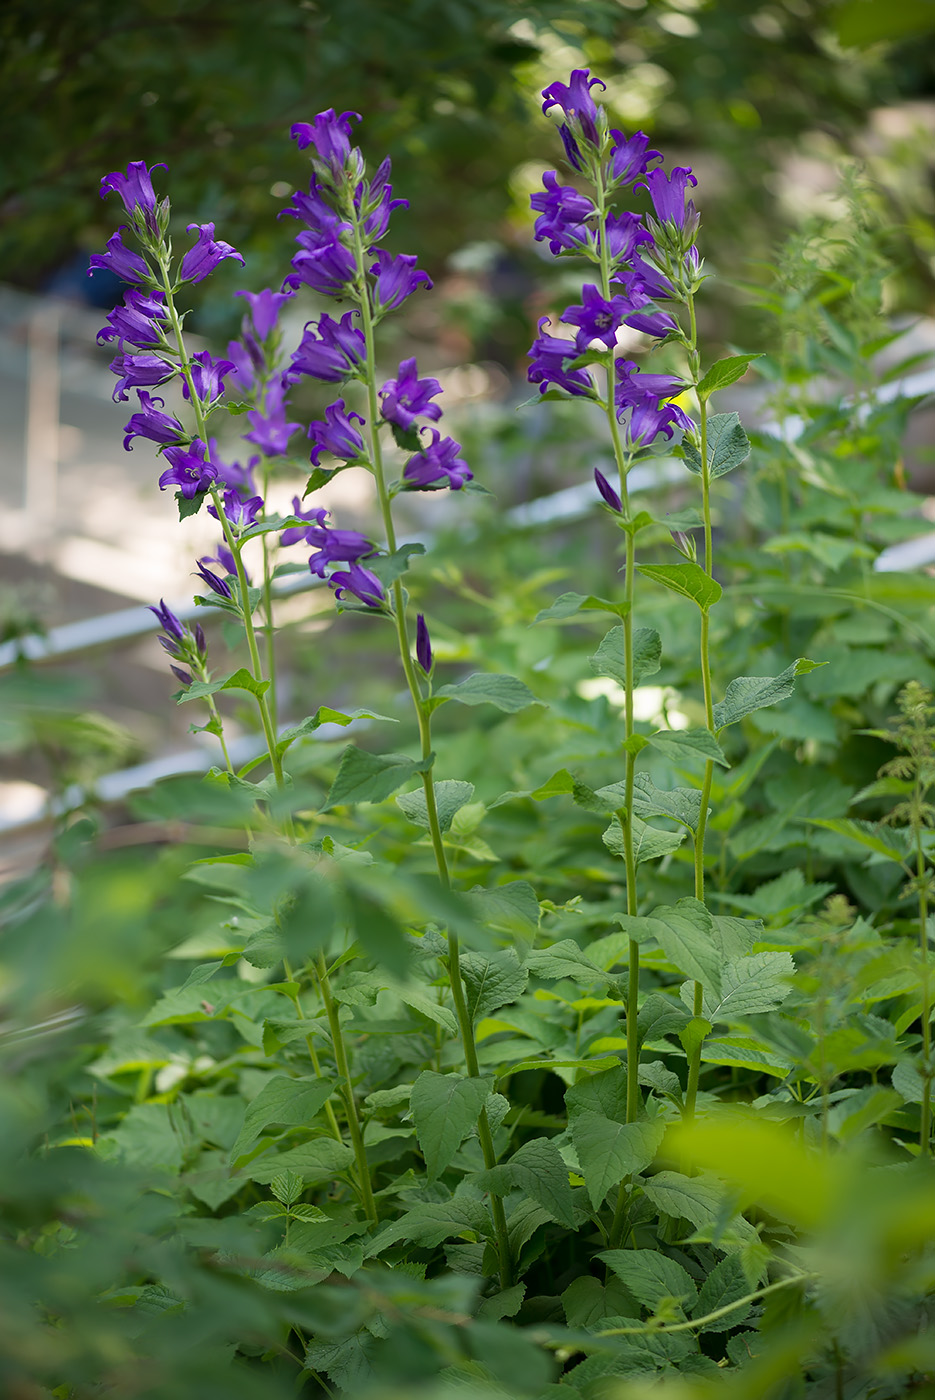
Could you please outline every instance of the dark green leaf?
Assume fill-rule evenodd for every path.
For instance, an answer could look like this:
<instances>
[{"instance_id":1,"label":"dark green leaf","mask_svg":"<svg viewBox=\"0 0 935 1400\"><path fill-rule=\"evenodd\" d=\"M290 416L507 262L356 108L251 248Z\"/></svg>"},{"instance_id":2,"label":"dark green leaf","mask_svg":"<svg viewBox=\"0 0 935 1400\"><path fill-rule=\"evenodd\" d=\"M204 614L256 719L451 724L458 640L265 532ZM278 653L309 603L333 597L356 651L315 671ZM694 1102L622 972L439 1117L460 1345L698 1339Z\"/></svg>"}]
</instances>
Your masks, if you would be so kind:
<instances>
[{"instance_id":1,"label":"dark green leaf","mask_svg":"<svg viewBox=\"0 0 935 1400\"><path fill-rule=\"evenodd\" d=\"M462 681L441 686L434 694L439 698L452 699L469 706L488 703L505 712L515 713L533 704L543 704L522 681L512 676L489 673L474 673Z\"/></svg>"},{"instance_id":2,"label":"dark green leaf","mask_svg":"<svg viewBox=\"0 0 935 1400\"><path fill-rule=\"evenodd\" d=\"M622 625L611 629L602 640L596 653L589 658L591 667L595 674L615 679L622 685L626 685L625 642L625 630ZM661 663L661 642L658 632L649 628L639 628L634 631L632 639L633 687L640 685L644 678L657 672Z\"/></svg>"},{"instance_id":3,"label":"dark green leaf","mask_svg":"<svg viewBox=\"0 0 935 1400\"><path fill-rule=\"evenodd\" d=\"M314 1079L293 1079L283 1075L273 1075L264 1085L257 1096L248 1104L241 1129L231 1149L230 1157L232 1165L236 1165L269 1125L291 1126L308 1125L330 1096L334 1086L333 1081Z\"/></svg>"},{"instance_id":4,"label":"dark green leaf","mask_svg":"<svg viewBox=\"0 0 935 1400\"><path fill-rule=\"evenodd\" d=\"M725 767L730 766L714 736L705 728L694 728L696 729L659 731L648 737L648 743L671 760L678 763L684 762L686 758L698 757L706 761L710 760Z\"/></svg>"},{"instance_id":5,"label":"dark green leaf","mask_svg":"<svg viewBox=\"0 0 935 1400\"><path fill-rule=\"evenodd\" d=\"M493 1078L469 1078L456 1074L441 1075L430 1071L423 1071L413 1085L410 1097L410 1106L421 1151L425 1159L429 1182L434 1182L450 1163L461 1143L475 1127L480 1113L492 1088Z\"/></svg>"},{"instance_id":6,"label":"dark green leaf","mask_svg":"<svg viewBox=\"0 0 935 1400\"><path fill-rule=\"evenodd\" d=\"M455 815L466 803L470 802L474 792L474 784L465 781L446 779L433 784L439 824L442 832L448 831ZM429 822L425 791L421 787L413 792L396 797L396 802L408 819L414 824L429 829Z\"/></svg>"},{"instance_id":7,"label":"dark green leaf","mask_svg":"<svg viewBox=\"0 0 935 1400\"><path fill-rule=\"evenodd\" d=\"M805 658L799 658L777 677L738 677L729 683L724 700L714 706L714 727L719 730L738 721L758 709L775 704L791 695L794 690L794 681L797 676L806 674L820 665Z\"/></svg>"},{"instance_id":8,"label":"dark green leaf","mask_svg":"<svg viewBox=\"0 0 935 1400\"><path fill-rule=\"evenodd\" d=\"M750 444L736 413L711 415L707 424L709 470L710 479L716 479L737 467L750 455ZM698 449L691 440L685 439L683 445L685 460L689 469L697 474L701 474L701 457Z\"/></svg>"},{"instance_id":9,"label":"dark green leaf","mask_svg":"<svg viewBox=\"0 0 935 1400\"><path fill-rule=\"evenodd\" d=\"M707 397L718 390L729 386L742 378L751 362L757 358L761 358L761 354L743 354L723 358L715 362L707 371L697 386L696 391L700 397Z\"/></svg>"},{"instance_id":10,"label":"dark green leaf","mask_svg":"<svg viewBox=\"0 0 935 1400\"><path fill-rule=\"evenodd\" d=\"M350 744L344 751L338 770L322 808L324 812L338 805L362 802L379 802L388 797L405 782L418 773L428 771L434 761L434 754L424 759L414 760L398 754L376 755Z\"/></svg>"},{"instance_id":11,"label":"dark green leaf","mask_svg":"<svg viewBox=\"0 0 935 1400\"><path fill-rule=\"evenodd\" d=\"M632 1295L649 1310L654 1311L664 1298L672 1298L689 1307L694 1306L698 1296L696 1287L686 1270L674 1260L656 1250L646 1249L604 1250L599 1256L620 1279Z\"/></svg>"},{"instance_id":12,"label":"dark green leaf","mask_svg":"<svg viewBox=\"0 0 935 1400\"><path fill-rule=\"evenodd\" d=\"M652 1163L666 1130L664 1122L637 1122L623 1124L586 1109L577 1114L571 1122L572 1138L593 1209L598 1209L612 1186L619 1184L623 1177L640 1172Z\"/></svg>"},{"instance_id":13,"label":"dark green leaf","mask_svg":"<svg viewBox=\"0 0 935 1400\"><path fill-rule=\"evenodd\" d=\"M681 564L665 565L637 565L639 573L661 584L668 589L695 602L703 612L707 612L722 597L722 590L717 581L712 578L696 563L686 562Z\"/></svg>"}]
</instances>

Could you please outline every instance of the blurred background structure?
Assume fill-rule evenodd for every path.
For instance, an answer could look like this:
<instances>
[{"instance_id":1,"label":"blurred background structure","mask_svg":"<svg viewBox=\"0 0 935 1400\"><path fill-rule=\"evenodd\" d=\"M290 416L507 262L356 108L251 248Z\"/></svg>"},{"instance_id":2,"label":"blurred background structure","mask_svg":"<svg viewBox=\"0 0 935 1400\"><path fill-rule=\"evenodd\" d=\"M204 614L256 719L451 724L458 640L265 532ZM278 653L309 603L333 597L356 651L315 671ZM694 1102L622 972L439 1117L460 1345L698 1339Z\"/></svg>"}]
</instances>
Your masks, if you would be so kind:
<instances>
[{"instance_id":1,"label":"blurred background structure","mask_svg":"<svg viewBox=\"0 0 935 1400\"><path fill-rule=\"evenodd\" d=\"M145 441L124 454L121 429L133 405L113 404L107 354L94 336L122 289L85 273L89 254L102 248L119 211L98 199L100 177L132 160L165 161L177 230L208 219L245 256L246 268L224 264L188 323L204 345L221 351L242 315L233 290L278 286L287 268L295 228L277 217L308 169L287 131L326 106L361 113L360 140L371 159L392 155L395 191L411 201L394 222L394 247L416 253L436 282L432 296L413 298L400 353L418 353L420 368L443 379L449 408L484 458L480 478L507 506L581 481L580 448L535 455L534 437L519 445L515 403L526 396L524 354L537 318L568 301L569 282L533 241L528 196L560 158L559 143L540 112L539 88L576 67L590 67L608 83L602 98L626 131L643 128L671 162L696 169L711 283L703 302L703 333L713 347L759 348L763 309L755 290L775 284L768 265L785 239L817 218L846 227L853 209L841 195L842 172L857 169L886 270L874 269L892 324L912 328L920 375L930 367L935 286L935 5L920 0L589 0L588 5L507 0L237 0L7 0L0 15L0 422L0 624L9 704L0 731L7 769L0 790L0 822L17 827L75 781L185 751L188 712L172 717L172 683L142 605L160 598L185 601L193 559L214 542L203 515L179 528L173 500L157 492L158 460ZM36 773L24 710L88 714L86 753L62 755L51 723L42 745L45 772ZM72 657L45 685L9 664L45 628ZM908 471L920 489L933 490L926 417L915 415ZM356 519L367 507L358 473L349 472L326 503ZM294 616L307 637L319 637L331 617L307 598ZM305 483L299 466L276 486L283 507ZM296 341L315 304L299 301L290 327ZM308 417L321 406L310 388L300 406Z\"/></svg>"}]
</instances>

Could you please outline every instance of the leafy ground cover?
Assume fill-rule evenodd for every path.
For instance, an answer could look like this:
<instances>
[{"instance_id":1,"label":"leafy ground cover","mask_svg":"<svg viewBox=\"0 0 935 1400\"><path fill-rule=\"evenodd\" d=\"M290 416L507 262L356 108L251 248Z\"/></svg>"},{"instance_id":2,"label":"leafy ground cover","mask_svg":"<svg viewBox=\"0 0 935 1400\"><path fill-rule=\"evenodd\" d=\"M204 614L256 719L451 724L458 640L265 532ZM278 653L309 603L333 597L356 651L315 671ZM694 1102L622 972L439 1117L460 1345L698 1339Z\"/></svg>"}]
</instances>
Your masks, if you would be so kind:
<instances>
[{"instance_id":1,"label":"leafy ground cover","mask_svg":"<svg viewBox=\"0 0 935 1400\"><path fill-rule=\"evenodd\" d=\"M908 401L888 397L877 357L891 339L879 312L885 267L854 185L845 228L807 230L760 296L769 352L702 363L693 302L705 293L690 175L606 125L595 80L580 70L542 94L559 111L569 172L544 180L538 234L577 276L581 299L537 331L530 372L546 450L572 441L604 506L599 522L530 538L481 501L479 534L441 533L429 553L397 541L393 502L409 489L478 493L484 454L442 435L438 384L406 359L389 380L377 373L379 322L426 282L414 259L388 251L389 170L364 168L348 114L323 113L293 133L314 160L290 282L342 301L316 318L287 362L275 322L285 292L255 294L227 359L187 355L177 296L237 253L205 223L179 264L170 254L170 214L142 161L103 182L122 199L140 252L113 238L106 255L133 286L109 320L121 388L139 390L128 431L160 442L181 516L212 508L225 539L201 568L204 627L156 607L179 695L218 742L219 765L203 780L172 779L136 796L122 827L108 827L90 804L64 819L47 867L5 891L0 1369L8 1395L32 1397L498 1396L579 1399L923 1395L933 1391L930 922L934 716L931 577L874 570L881 549L924 528L898 462ZM336 593L359 689L311 653L299 689L314 699L290 726L280 699L271 581L307 567ZM268 477L296 448L286 395L300 374L343 387L312 437L310 494L282 519L264 510ZM372 472L384 538L334 526L313 492L350 463ZM770 386L781 432L748 432L717 400L751 366ZM630 495L630 472L662 450L685 463L683 500ZM235 769L225 743L233 707L252 707L262 757ZM615 351L623 325L657 343L645 370ZM226 411L245 429L241 465L211 437ZM190 417L177 420L154 395L170 377L184 381ZM628 213L630 187L645 180L655 217ZM517 448L515 425L504 424L498 451Z\"/></svg>"}]
</instances>

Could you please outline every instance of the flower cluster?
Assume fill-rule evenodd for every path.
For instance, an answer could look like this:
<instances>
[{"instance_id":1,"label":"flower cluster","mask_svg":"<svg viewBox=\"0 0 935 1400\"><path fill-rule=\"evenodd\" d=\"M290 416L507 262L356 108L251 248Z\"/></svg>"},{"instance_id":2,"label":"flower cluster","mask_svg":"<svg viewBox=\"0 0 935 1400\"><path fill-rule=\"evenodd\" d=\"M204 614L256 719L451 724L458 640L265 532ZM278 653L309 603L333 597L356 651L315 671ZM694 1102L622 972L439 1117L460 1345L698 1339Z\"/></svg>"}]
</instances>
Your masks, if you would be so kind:
<instances>
[{"instance_id":1,"label":"flower cluster","mask_svg":"<svg viewBox=\"0 0 935 1400\"><path fill-rule=\"evenodd\" d=\"M382 608L385 597L383 586L377 576L360 561L374 558L378 551L377 546L360 532L333 528L325 524L330 513L322 507L302 512L297 496L293 501L293 514L298 519L309 523L305 526L291 526L280 535L280 544L286 546L302 541L314 550L309 559L309 568L312 574L327 581L339 600L348 593L370 608Z\"/></svg>"},{"instance_id":2,"label":"flower cluster","mask_svg":"<svg viewBox=\"0 0 935 1400\"><path fill-rule=\"evenodd\" d=\"M196 677L200 680L206 680L207 643L201 626L198 622L191 630L173 613L163 599L159 605L150 605L148 609L155 614L165 634L158 637L159 643L173 660L170 664L170 668L179 681L186 686L192 685Z\"/></svg>"},{"instance_id":3,"label":"flower cluster","mask_svg":"<svg viewBox=\"0 0 935 1400\"><path fill-rule=\"evenodd\" d=\"M556 171L545 172L543 191L532 195L535 240L547 242L553 256L582 255L600 268L601 284L585 283L580 304L566 308L559 320L574 330L574 339L548 333L544 317L530 352L529 380L545 393L601 399L589 366L596 360L606 363L613 386L613 412L624 427L628 456L648 447L661 434L671 439L676 429L692 430L693 422L671 399L686 387L677 376L642 374L634 362L614 357L618 334L625 325L660 341L685 339L678 321L661 303L680 304L695 292L703 274L694 239L700 221L686 190L697 182L689 169L662 170L660 153L649 149L647 136L640 131L629 137L609 126L605 109L596 103L591 89L603 85L586 70L574 70L568 83L555 82L543 91L543 112L557 106L564 117L559 128L569 163L595 188L595 199L559 181ZM614 211L611 201L626 189L647 189L656 215L646 220L629 210Z\"/></svg>"}]
</instances>

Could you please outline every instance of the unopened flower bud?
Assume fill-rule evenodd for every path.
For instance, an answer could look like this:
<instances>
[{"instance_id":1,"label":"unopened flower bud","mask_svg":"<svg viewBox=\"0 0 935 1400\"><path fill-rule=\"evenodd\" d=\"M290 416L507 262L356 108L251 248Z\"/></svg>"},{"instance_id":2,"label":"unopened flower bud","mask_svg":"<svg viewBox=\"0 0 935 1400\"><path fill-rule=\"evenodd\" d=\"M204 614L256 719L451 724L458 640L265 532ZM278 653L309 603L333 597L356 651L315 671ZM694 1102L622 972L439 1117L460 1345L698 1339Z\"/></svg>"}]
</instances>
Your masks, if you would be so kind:
<instances>
[{"instance_id":1,"label":"unopened flower bud","mask_svg":"<svg viewBox=\"0 0 935 1400\"><path fill-rule=\"evenodd\" d=\"M680 530L671 531L671 538L676 549L687 559L694 562L696 558L696 550L693 537Z\"/></svg>"},{"instance_id":2,"label":"unopened flower bud","mask_svg":"<svg viewBox=\"0 0 935 1400\"><path fill-rule=\"evenodd\" d=\"M417 620L416 645L417 660L424 673L428 676L432 670L433 658L429 632L423 615L418 613Z\"/></svg>"},{"instance_id":3,"label":"unopened flower bud","mask_svg":"<svg viewBox=\"0 0 935 1400\"><path fill-rule=\"evenodd\" d=\"M595 467L594 472L594 478L600 494L608 506L617 513L622 513L622 503L620 497L600 471Z\"/></svg>"}]
</instances>

